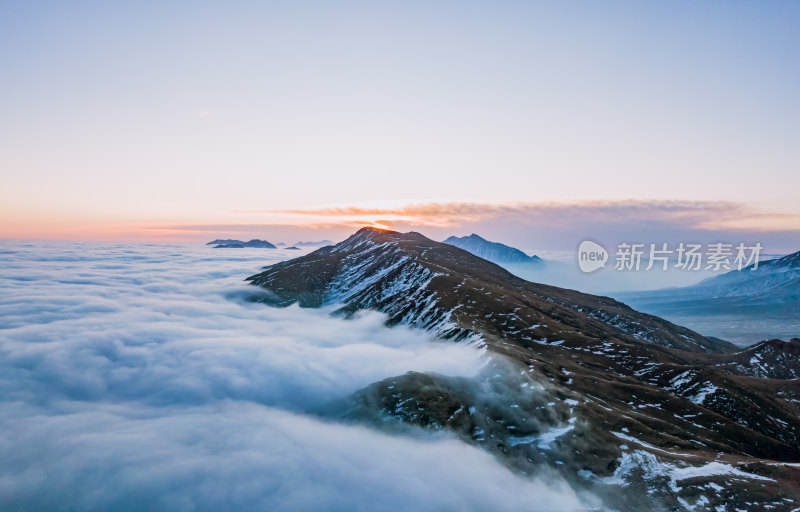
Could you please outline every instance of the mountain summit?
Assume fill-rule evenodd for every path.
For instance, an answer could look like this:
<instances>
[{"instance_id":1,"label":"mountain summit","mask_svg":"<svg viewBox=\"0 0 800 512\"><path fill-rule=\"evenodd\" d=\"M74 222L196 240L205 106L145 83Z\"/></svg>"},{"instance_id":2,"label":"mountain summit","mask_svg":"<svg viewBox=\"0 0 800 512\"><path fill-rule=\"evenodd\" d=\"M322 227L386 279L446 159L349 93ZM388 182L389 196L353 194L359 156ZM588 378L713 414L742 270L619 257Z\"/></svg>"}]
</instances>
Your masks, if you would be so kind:
<instances>
[{"instance_id":1,"label":"mountain summit","mask_svg":"<svg viewBox=\"0 0 800 512\"><path fill-rule=\"evenodd\" d=\"M228 239L222 240L218 239L208 243L205 245L212 245L216 248L264 248L273 249L277 248L275 245L265 240L256 239L252 239L246 242L239 240Z\"/></svg>"},{"instance_id":2,"label":"mountain summit","mask_svg":"<svg viewBox=\"0 0 800 512\"><path fill-rule=\"evenodd\" d=\"M590 339L610 339L638 345L654 345L690 351L726 352L735 349L731 345L710 339L656 317L640 313L612 299L524 281L497 265L451 245L433 241L416 232L404 233L367 228L363 228L343 242L319 249L305 256L273 265L247 280L270 291L270 298L264 300L275 305L286 305L296 302L307 308L340 303L345 314L362 309L372 309L389 314L389 324L405 324L426 329L443 338L467 339L515 339L518 343L529 346L543 339L559 339L572 343L582 343Z\"/></svg>"},{"instance_id":3,"label":"mountain summit","mask_svg":"<svg viewBox=\"0 0 800 512\"><path fill-rule=\"evenodd\" d=\"M443 243L455 246L465 250L475 255L498 264L521 263L540 263L543 261L537 255L529 256L520 250L497 242L491 242L474 233L468 236L460 237L452 236L446 239Z\"/></svg>"},{"instance_id":4,"label":"mountain summit","mask_svg":"<svg viewBox=\"0 0 800 512\"><path fill-rule=\"evenodd\" d=\"M387 428L396 423L450 430L467 442L483 447L515 470L531 474L542 464L600 495L618 509L653 509L653 499L667 509L679 509L686 503L727 506L753 500L788 499L800 506L800 471L785 462L800 462L800 383L780 378L796 374L765 367L783 362L794 349L771 342L770 349L759 347L745 354L726 342L709 338L654 316L640 313L613 299L527 282L495 264L456 247L428 239L424 235L363 228L341 243L269 267L247 280L266 290L257 300L281 307L296 303L305 308L339 304L338 312L348 316L366 308L386 313L389 325L407 325L427 330L438 338L475 343L487 349L492 361L482 383L414 372L374 384L337 403L322 408L319 413ZM760 364L750 362L758 355Z\"/></svg>"}]
</instances>

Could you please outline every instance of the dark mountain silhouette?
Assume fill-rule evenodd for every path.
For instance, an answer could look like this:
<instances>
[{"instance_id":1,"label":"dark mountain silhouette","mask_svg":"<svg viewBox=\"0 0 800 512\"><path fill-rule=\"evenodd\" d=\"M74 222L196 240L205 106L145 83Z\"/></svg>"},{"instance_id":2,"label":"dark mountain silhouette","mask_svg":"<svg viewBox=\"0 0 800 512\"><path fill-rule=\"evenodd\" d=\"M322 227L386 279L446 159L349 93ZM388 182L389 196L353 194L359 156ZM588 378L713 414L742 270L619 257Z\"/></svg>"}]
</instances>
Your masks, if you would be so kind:
<instances>
[{"instance_id":1,"label":"dark mountain silhouette","mask_svg":"<svg viewBox=\"0 0 800 512\"><path fill-rule=\"evenodd\" d=\"M252 239L251 241L245 242L237 240L226 240L222 241L218 240L208 243L207 245L217 243L214 248L266 248L273 249L278 247L267 241L256 239Z\"/></svg>"},{"instance_id":2,"label":"dark mountain silhouette","mask_svg":"<svg viewBox=\"0 0 800 512\"><path fill-rule=\"evenodd\" d=\"M294 244L295 247L319 247L324 246L333 245L332 241L326 239L319 241L301 241Z\"/></svg>"}]
</instances>

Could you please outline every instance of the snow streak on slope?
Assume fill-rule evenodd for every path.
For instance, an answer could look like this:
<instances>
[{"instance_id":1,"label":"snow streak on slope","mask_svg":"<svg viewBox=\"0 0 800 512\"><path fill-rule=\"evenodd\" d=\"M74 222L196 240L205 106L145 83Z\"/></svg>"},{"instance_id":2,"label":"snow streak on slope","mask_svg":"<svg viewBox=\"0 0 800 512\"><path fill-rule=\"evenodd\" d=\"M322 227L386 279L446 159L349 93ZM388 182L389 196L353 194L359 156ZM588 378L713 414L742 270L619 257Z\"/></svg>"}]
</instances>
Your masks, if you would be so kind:
<instances>
[{"instance_id":1,"label":"snow streak on slope","mask_svg":"<svg viewBox=\"0 0 800 512\"><path fill-rule=\"evenodd\" d=\"M328 305L347 304L355 308L373 308L398 319L396 323L429 331L432 335L444 338L455 337L461 341L478 342L480 338L474 334L465 334L452 319L452 310L441 308L439 294L429 286L434 278L440 274L420 264L393 243L373 243L366 239L357 239L336 247L337 252L350 252L341 262L340 268L325 291L322 303Z\"/></svg>"}]
</instances>

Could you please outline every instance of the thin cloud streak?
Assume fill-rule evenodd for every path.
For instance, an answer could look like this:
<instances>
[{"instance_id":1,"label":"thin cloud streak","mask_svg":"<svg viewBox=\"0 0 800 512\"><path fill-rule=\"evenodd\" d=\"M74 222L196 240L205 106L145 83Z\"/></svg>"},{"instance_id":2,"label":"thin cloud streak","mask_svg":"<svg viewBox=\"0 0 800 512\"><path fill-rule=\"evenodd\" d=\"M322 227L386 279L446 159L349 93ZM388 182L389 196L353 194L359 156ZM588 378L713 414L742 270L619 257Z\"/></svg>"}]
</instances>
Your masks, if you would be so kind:
<instances>
[{"instance_id":1,"label":"thin cloud streak","mask_svg":"<svg viewBox=\"0 0 800 512\"><path fill-rule=\"evenodd\" d=\"M438 241L452 235L465 235L474 232L490 239L532 251L572 251L582 239L589 237L614 244L623 241L656 242L691 241L701 242L728 241L762 242L773 253L795 252L800 246L800 214L792 211L778 211L743 203L726 201L666 201L628 200L618 201L552 202L495 204L491 203L447 202L390 206L348 206L312 209L266 210L237 210L226 212L226 222L168 222L120 226L116 228L106 225L54 234L34 231L13 235L21 239L49 238L73 239L204 242L217 238L260 238L275 242L293 243L299 240L342 240L363 226L387 227L401 231L418 231Z\"/></svg>"},{"instance_id":2,"label":"thin cloud streak","mask_svg":"<svg viewBox=\"0 0 800 512\"><path fill-rule=\"evenodd\" d=\"M497 204L456 202L419 204L394 207L340 207L316 209L271 210L239 212L243 214L294 216L299 225L303 222L351 227L359 225L385 225L400 231L417 230L434 239L443 239L451 235L463 235L476 232L492 240L516 246L529 251L574 250L582 239L591 238L614 244L624 241L651 242L669 242L692 241L707 243L717 241L763 243L774 253L792 252L800 249L800 214L786 211L774 211L743 203L726 201L664 201L628 200L620 201L554 202Z\"/></svg>"},{"instance_id":3,"label":"thin cloud streak","mask_svg":"<svg viewBox=\"0 0 800 512\"><path fill-rule=\"evenodd\" d=\"M411 205L395 208L340 207L334 208L241 212L246 213L273 213L312 217L335 218L347 219L368 217L433 226L452 226L470 222L483 221L494 219L511 220L522 218L570 219L582 215L593 218L616 219L626 216L641 220L671 221L691 227L713 228L723 224L730 226L745 220L793 222L795 227L800 228L800 213L762 211L742 203L723 201L689 201L681 200L665 201L625 200L621 201L588 201L571 203L549 202L530 203L520 202L501 205L481 203L434 203ZM774 227L764 225L762 229L771 229Z\"/></svg>"}]
</instances>

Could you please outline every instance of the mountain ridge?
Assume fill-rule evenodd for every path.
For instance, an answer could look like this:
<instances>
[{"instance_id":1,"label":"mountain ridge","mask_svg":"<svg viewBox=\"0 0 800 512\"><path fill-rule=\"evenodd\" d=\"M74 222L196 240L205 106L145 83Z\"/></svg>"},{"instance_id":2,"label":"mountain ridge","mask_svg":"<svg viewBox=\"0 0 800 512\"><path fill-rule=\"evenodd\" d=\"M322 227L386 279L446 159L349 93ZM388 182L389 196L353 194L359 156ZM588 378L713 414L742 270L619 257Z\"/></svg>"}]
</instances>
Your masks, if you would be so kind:
<instances>
[{"instance_id":1,"label":"mountain ridge","mask_svg":"<svg viewBox=\"0 0 800 512\"><path fill-rule=\"evenodd\" d=\"M297 242L292 246L299 247L318 247L332 245L335 243L327 239L317 241L301 241Z\"/></svg>"},{"instance_id":2,"label":"mountain ridge","mask_svg":"<svg viewBox=\"0 0 800 512\"><path fill-rule=\"evenodd\" d=\"M752 264L740 270L732 270L724 274L708 278L687 288L692 291L726 297L745 297L757 300L767 299L773 302L777 297L782 302L800 302L800 251L778 258L760 262L757 268Z\"/></svg>"},{"instance_id":3,"label":"mountain ridge","mask_svg":"<svg viewBox=\"0 0 800 512\"><path fill-rule=\"evenodd\" d=\"M669 347L690 350L710 349L721 351L736 350L733 346L706 338L696 333L653 316L639 313L613 299L524 281L500 266L453 246L433 241L416 232L402 233L363 228L338 245L321 248L301 258L271 265L265 272L248 278L253 284L271 289L276 295L274 305L287 305L295 301L305 307L316 307L326 304L343 303L342 313L351 313L360 309L375 309L390 314L390 324L406 323L427 328L424 321L439 319L442 324L446 323L443 317L461 316L459 310L470 309L480 294L460 286L469 281L492 285L495 291L482 294L481 301L491 303L499 315L504 308L532 309L544 317L555 313L559 327L568 327L571 333L579 336L579 327L599 336L608 335L610 330L634 343L649 341ZM449 332L436 334L445 337L467 338L473 319L468 315ZM319 263L316 274L302 273L292 276L291 268L301 269L312 262ZM539 337L554 337L557 332L540 321ZM482 324L482 335L501 334L501 329ZM335 277L337 266L343 263L348 270ZM406 287L408 293L400 298L398 285ZM423 302L429 305L427 309L419 307ZM522 337L533 341L534 336ZM348 259L357 265L349 265Z\"/></svg>"},{"instance_id":4,"label":"mountain ridge","mask_svg":"<svg viewBox=\"0 0 800 512\"><path fill-rule=\"evenodd\" d=\"M535 255L529 256L521 250L515 248L501 243L489 241L474 233L468 236L460 237L451 236L442 242L443 243L456 246L484 259L500 264L523 263L543 263L542 259Z\"/></svg>"},{"instance_id":5,"label":"mountain ridge","mask_svg":"<svg viewBox=\"0 0 800 512\"><path fill-rule=\"evenodd\" d=\"M787 339L800 336L800 268L800 251L778 258L761 262L755 271L753 265L709 278L690 286L657 290L619 293L614 296L639 309L668 319L672 319L705 333L724 338L743 346L765 338L778 338Z\"/></svg>"},{"instance_id":6,"label":"mountain ridge","mask_svg":"<svg viewBox=\"0 0 800 512\"><path fill-rule=\"evenodd\" d=\"M219 239L208 243L205 245L214 245L214 248L262 248L275 249L277 246L265 240L256 239L252 239L246 242L238 240L229 239L223 240Z\"/></svg>"},{"instance_id":7,"label":"mountain ridge","mask_svg":"<svg viewBox=\"0 0 800 512\"><path fill-rule=\"evenodd\" d=\"M315 307L338 304L337 313L348 316L368 308L386 313L388 324L421 328L441 339L472 342L484 346L492 362L478 384L431 374L408 374L381 381L323 409L323 415L390 428L409 426L448 430L491 453L515 470L531 473L543 464L623 509L637 508L635 493L624 492L608 482L620 481L625 489L639 489L669 509L682 506L680 500L706 500L712 504L742 503L743 496L759 495L766 481L777 482L764 497L781 496L800 504L799 472L782 462L800 462L800 381L759 377L741 362L752 359L730 344L705 337L657 317L640 313L612 299L524 281L505 269L456 247L431 240L418 233L401 233L364 228L339 244L316 250L310 254L267 267L247 280L265 290L255 300L278 306ZM722 462L731 468L746 465L749 477L728 480L706 469ZM670 485L670 476L690 470L706 475ZM493 388L491 400L482 394ZM718 494L710 484L725 488Z\"/></svg>"}]
</instances>

